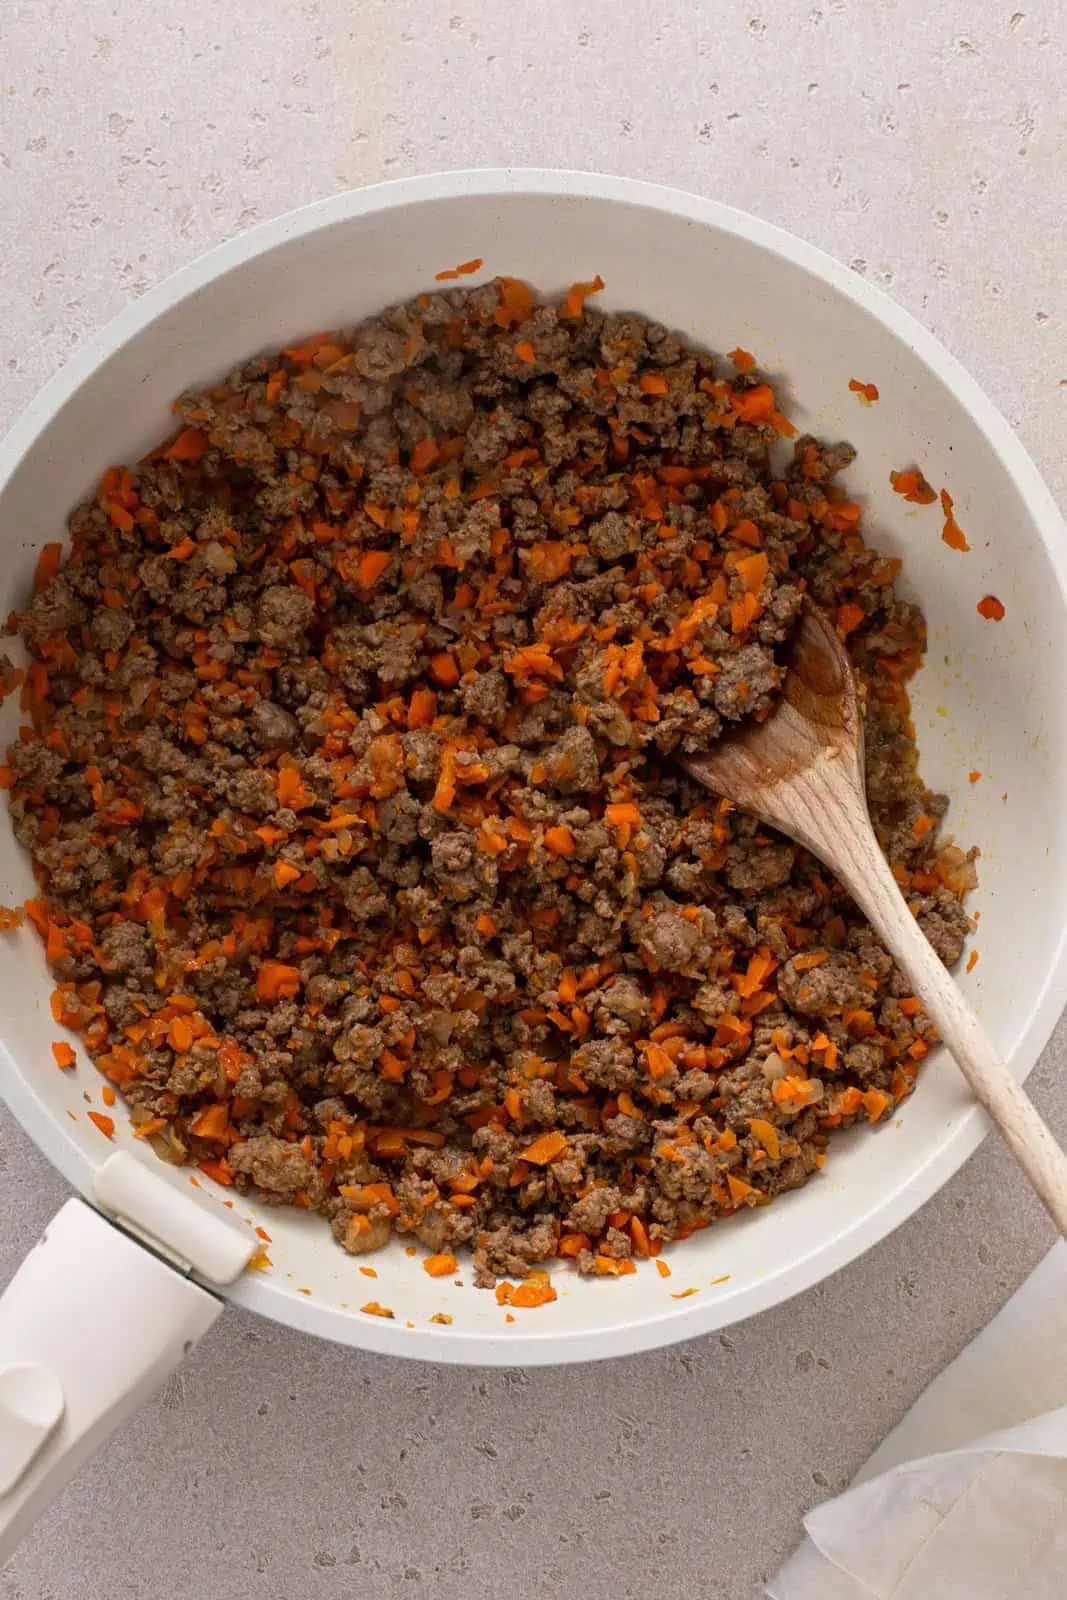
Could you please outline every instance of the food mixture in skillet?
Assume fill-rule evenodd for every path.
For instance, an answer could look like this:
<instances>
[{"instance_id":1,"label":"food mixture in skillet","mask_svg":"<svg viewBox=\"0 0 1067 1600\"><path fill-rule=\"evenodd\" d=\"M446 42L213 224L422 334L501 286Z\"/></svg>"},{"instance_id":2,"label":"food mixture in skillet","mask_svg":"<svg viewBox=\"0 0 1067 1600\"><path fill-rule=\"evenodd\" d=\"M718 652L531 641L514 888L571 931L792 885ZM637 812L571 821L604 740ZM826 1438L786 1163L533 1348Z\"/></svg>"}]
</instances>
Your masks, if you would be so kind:
<instances>
[{"instance_id":1,"label":"food mixture in skillet","mask_svg":"<svg viewBox=\"0 0 1067 1600\"><path fill-rule=\"evenodd\" d=\"M423 296L345 333L318 334L179 401L180 431L131 471L114 467L70 520L71 554L45 548L32 601L14 623L32 658L22 692L29 723L0 773L41 887L29 905L57 979L55 1019L76 1030L158 1154L270 1200L318 1210L346 1250L361 1255L398 1233L422 1242L449 1271L456 1248L471 1247L480 1283L571 1257L581 1273L620 1274L673 1240L802 1183L822 1165L832 1130L886 1119L911 1088L933 1035L917 1001L858 911L816 860L687 780L677 759L773 706L802 595L827 608L846 637L865 697L869 801L880 839L923 929L947 965L961 954L971 859L938 837L946 802L921 784L905 685L924 649L923 616L893 591L898 564L867 547L837 476L854 452L794 434L744 350L720 361L639 315L607 315L585 302L599 284L576 285L559 305L538 304L525 284L507 280Z\"/></svg>"}]
</instances>

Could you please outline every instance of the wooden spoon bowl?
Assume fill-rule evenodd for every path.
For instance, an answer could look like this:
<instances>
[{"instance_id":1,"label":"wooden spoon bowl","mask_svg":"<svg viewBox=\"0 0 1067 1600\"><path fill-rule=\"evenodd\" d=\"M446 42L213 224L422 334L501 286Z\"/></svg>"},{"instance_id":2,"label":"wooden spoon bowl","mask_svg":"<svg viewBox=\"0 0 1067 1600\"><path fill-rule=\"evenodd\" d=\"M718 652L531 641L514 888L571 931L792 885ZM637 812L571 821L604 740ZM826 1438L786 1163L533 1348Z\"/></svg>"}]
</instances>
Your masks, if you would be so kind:
<instances>
[{"instance_id":1,"label":"wooden spoon bowl","mask_svg":"<svg viewBox=\"0 0 1067 1600\"><path fill-rule=\"evenodd\" d=\"M867 808L864 775L863 722L853 671L846 649L826 615L810 605L798 624L781 700L765 722L751 724L710 751L686 760L683 766L698 782L806 847L835 873L896 959L979 1101L997 1126L1061 1232L1067 1234L1067 1159L917 924L879 846Z\"/></svg>"}]
</instances>

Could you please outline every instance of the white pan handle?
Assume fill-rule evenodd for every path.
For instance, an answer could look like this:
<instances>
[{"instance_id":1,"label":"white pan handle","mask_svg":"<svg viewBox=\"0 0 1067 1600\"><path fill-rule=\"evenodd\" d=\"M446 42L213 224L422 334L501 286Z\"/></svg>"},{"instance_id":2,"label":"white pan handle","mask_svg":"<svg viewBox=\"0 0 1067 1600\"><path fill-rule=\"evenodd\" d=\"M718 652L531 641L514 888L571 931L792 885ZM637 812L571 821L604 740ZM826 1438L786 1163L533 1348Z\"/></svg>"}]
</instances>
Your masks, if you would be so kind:
<instances>
[{"instance_id":1,"label":"white pan handle","mask_svg":"<svg viewBox=\"0 0 1067 1600\"><path fill-rule=\"evenodd\" d=\"M156 1257L82 1201L72 1199L63 1206L0 1298L0 1565L7 1559L42 1511L128 1414L153 1392L215 1322L223 1302Z\"/></svg>"}]
</instances>

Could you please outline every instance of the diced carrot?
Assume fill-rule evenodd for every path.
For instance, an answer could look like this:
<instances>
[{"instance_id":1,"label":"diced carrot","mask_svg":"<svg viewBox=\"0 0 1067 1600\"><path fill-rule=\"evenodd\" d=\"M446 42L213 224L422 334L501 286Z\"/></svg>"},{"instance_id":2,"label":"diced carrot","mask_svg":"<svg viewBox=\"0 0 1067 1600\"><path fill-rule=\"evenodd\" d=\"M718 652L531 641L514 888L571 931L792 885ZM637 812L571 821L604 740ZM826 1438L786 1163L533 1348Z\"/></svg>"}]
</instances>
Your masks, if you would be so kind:
<instances>
[{"instance_id":1,"label":"diced carrot","mask_svg":"<svg viewBox=\"0 0 1067 1600\"><path fill-rule=\"evenodd\" d=\"M741 421L748 423L755 423L769 420L775 409L775 399L773 391L769 385L762 384L739 391L730 391L729 403Z\"/></svg>"},{"instance_id":2,"label":"diced carrot","mask_svg":"<svg viewBox=\"0 0 1067 1600\"><path fill-rule=\"evenodd\" d=\"M758 525L749 518L740 518L733 526L731 530L731 537L735 540L756 549L760 548L762 544L762 537Z\"/></svg>"},{"instance_id":3,"label":"diced carrot","mask_svg":"<svg viewBox=\"0 0 1067 1600\"><path fill-rule=\"evenodd\" d=\"M773 1160L778 1160L780 1153L780 1144L778 1132L772 1123L762 1118L750 1118L749 1123L749 1130L752 1135L766 1151L768 1156Z\"/></svg>"},{"instance_id":4,"label":"diced carrot","mask_svg":"<svg viewBox=\"0 0 1067 1600\"><path fill-rule=\"evenodd\" d=\"M727 1186L731 1200L738 1205L744 1203L757 1192L753 1186L731 1172L727 1174Z\"/></svg>"},{"instance_id":5,"label":"diced carrot","mask_svg":"<svg viewBox=\"0 0 1067 1600\"><path fill-rule=\"evenodd\" d=\"M604 283L598 273L592 281L574 283L568 292L559 314L563 319L575 319L581 317L586 299L604 288Z\"/></svg>"},{"instance_id":6,"label":"diced carrot","mask_svg":"<svg viewBox=\"0 0 1067 1600\"><path fill-rule=\"evenodd\" d=\"M163 453L166 460L182 462L195 462L200 460L207 447L207 439L198 429L189 427L183 430Z\"/></svg>"},{"instance_id":7,"label":"diced carrot","mask_svg":"<svg viewBox=\"0 0 1067 1600\"><path fill-rule=\"evenodd\" d=\"M463 263L454 268L445 269L435 274L436 281L448 281L458 279L459 277L476 273L483 265L483 258L477 257Z\"/></svg>"},{"instance_id":8,"label":"diced carrot","mask_svg":"<svg viewBox=\"0 0 1067 1600\"><path fill-rule=\"evenodd\" d=\"M58 574L62 563L62 545L56 541L43 545L37 560L34 579L34 590L39 592L47 588Z\"/></svg>"},{"instance_id":9,"label":"diced carrot","mask_svg":"<svg viewBox=\"0 0 1067 1600\"><path fill-rule=\"evenodd\" d=\"M227 1106L222 1103L216 1103L206 1107L190 1125L190 1130L195 1136L213 1140L220 1140L224 1138L229 1128L229 1115Z\"/></svg>"},{"instance_id":10,"label":"diced carrot","mask_svg":"<svg viewBox=\"0 0 1067 1600\"><path fill-rule=\"evenodd\" d=\"M548 1165L566 1151L568 1141L565 1135L557 1129L541 1135L529 1146L520 1152L522 1159L532 1165Z\"/></svg>"},{"instance_id":11,"label":"diced carrot","mask_svg":"<svg viewBox=\"0 0 1067 1600\"><path fill-rule=\"evenodd\" d=\"M893 490L910 502L921 505L931 504L937 500L937 494L927 481L919 469L915 468L901 471L891 471L890 478Z\"/></svg>"},{"instance_id":12,"label":"diced carrot","mask_svg":"<svg viewBox=\"0 0 1067 1600\"><path fill-rule=\"evenodd\" d=\"M523 1308L535 1308L557 1301L557 1292L546 1277L534 1278L531 1274L531 1279L518 1285L505 1282L497 1284L496 1293L497 1304Z\"/></svg>"},{"instance_id":13,"label":"diced carrot","mask_svg":"<svg viewBox=\"0 0 1067 1600\"><path fill-rule=\"evenodd\" d=\"M629 1227L634 1248L638 1255L646 1259L658 1254L659 1241L652 1240L642 1219L634 1215L630 1220Z\"/></svg>"},{"instance_id":14,"label":"diced carrot","mask_svg":"<svg viewBox=\"0 0 1067 1600\"><path fill-rule=\"evenodd\" d=\"M410 470L416 474L420 474L428 470L438 459L439 449L435 439L431 435L419 440L413 449L409 461Z\"/></svg>"},{"instance_id":15,"label":"diced carrot","mask_svg":"<svg viewBox=\"0 0 1067 1600\"><path fill-rule=\"evenodd\" d=\"M849 391L857 394L862 404L870 405L879 400L879 391L876 385L852 378L848 384Z\"/></svg>"},{"instance_id":16,"label":"diced carrot","mask_svg":"<svg viewBox=\"0 0 1067 1600\"><path fill-rule=\"evenodd\" d=\"M445 651L441 651L430 658L430 673L436 683L442 687L449 688L455 687L459 681L459 670L452 655Z\"/></svg>"},{"instance_id":17,"label":"diced carrot","mask_svg":"<svg viewBox=\"0 0 1067 1600\"><path fill-rule=\"evenodd\" d=\"M295 967L274 959L268 959L261 964L257 974L257 993L260 999L267 1002L273 1002L281 999L292 1000L299 992L301 981L299 970Z\"/></svg>"},{"instance_id":18,"label":"diced carrot","mask_svg":"<svg viewBox=\"0 0 1067 1600\"><path fill-rule=\"evenodd\" d=\"M444 745L441 755L441 763L432 801L433 808L441 814L449 811L455 799L457 786L456 769L457 748L454 742L449 742Z\"/></svg>"},{"instance_id":19,"label":"diced carrot","mask_svg":"<svg viewBox=\"0 0 1067 1600\"><path fill-rule=\"evenodd\" d=\"M882 1090L872 1087L863 1093L863 1104L871 1122L879 1120L891 1103L888 1096Z\"/></svg>"},{"instance_id":20,"label":"diced carrot","mask_svg":"<svg viewBox=\"0 0 1067 1600\"><path fill-rule=\"evenodd\" d=\"M772 1096L776 1104L787 1109L798 1109L810 1104L813 1092L812 1086L808 1080L791 1075L787 1075L775 1081L772 1090Z\"/></svg>"},{"instance_id":21,"label":"diced carrot","mask_svg":"<svg viewBox=\"0 0 1067 1600\"><path fill-rule=\"evenodd\" d=\"M793 958L792 964L795 971L800 972L811 970L825 963L829 958L829 951L818 951L801 953Z\"/></svg>"},{"instance_id":22,"label":"diced carrot","mask_svg":"<svg viewBox=\"0 0 1067 1600\"><path fill-rule=\"evenodd\" d=\"M760 591L769 573L769 561L765 552L761 551L750 556L739 558L735 564L735 570L745 592L755 594Z\"/></svg>"},{"instance_id":23,"label":"diced carrot","mask_svg":"<svg viewBox=\"0 0 1067 1600\"><path fill-rule=\"evenodd\" d=\"M744 592L740 599L733 600L730 607L731 623L731 631L735 634L742 634L760 614L762 609L759 601L754 593Z\"/></svg>"},{"instance_id":24,"label":"diced carrot","mask_svg":"<svg viewBox=\"0 0 1067 1600\"><path fill-rule=\"evenodd\" d=\"M366 589L373 587L386 570L392 558L389 551L371 550L363 553L359 558L356 569L356 581L359 587Z\"/></svg>"},{"instance_id":25,"label":"diced carrot","mask_svg":"<svg viewBox=\"0 0 1067 1600\"><path fill-rule=\"evenodd\" d=\"M429 727L433 722L437 709L437 696L432 690L419 686L412 693L407 712L407 725L409 729Z\"/></svg>"},{"instance_id":26,"label":"diced carrot","mask_svg":"<svg viewBox=\"0 0 1067 1600\"><path fill-rule=\"evenodd\" d=\"M174 1049L180 1053L186 1052L191 1048L194 1041L194 1033L188 1018L184 1016L178 1016L171 1022L167 1037Z\"/></svg>"},{"instance_id":27,"label":"diced carrot","mask_svg":"<svg viewBox=\"0 0 1067 1600\"><path fill-rule=\"evenodd\" d=\"M512 278L501 278L499 282L500 304L493 313L493 320L499 326L506 328L524 320L531 315L534 307L534 295L529 286L520 280Z\"/></svg>"},{"instance_id":28,"label":"diced carrot","mask_svg":"<svg viewBox=\"0 0 1067 1600\"><path fill-rule=\"evenodd\" d=\"M423 1262L424 1271L432 1277L445 1277L454 1274L458 1268L457 1258L452 1253L440 1253L427 1256Z\"/></svg>"},{"instance_id":29,"label":"diced carrot","mask_svg":"<svg viewBox=\"0 0 1067 1600\"><path fill-rule=\"evenodd\" d=\"M646 1063L650 1076L654 1079L660 1078L674 1070L674 1062L662 1047L654 1043L650 1043L645 1046L645 1055Z\"/></svg>"},{"instance_id":30,"label":"diced carrot","mask_svg":"<svg viewBox=\"0 0 1067 1600\"><path fill-rule=\"evenodd\" d=\"M537 582L553 582L567 575L570 569L574 554L573 548L562 541L546 541L537 542L530 546L527 561L530 574Z\"/></svg>"},{"instance_id":31,"label":"diced carrot","mask_svg":"<svg viewBox=\"0 0 1067 1600\"><path fill-rule=\"evenodd\" d=\"M615 1277L633 1275L637 1272L636 1266L631 1258L610 1256L603 1254L597 1254L594 1259L594 1270L597 1276L610 1276Z\"/></svg>"},{"instance_id":32,"label":"diced carrot","mask_svg":"<svg viewBox=\"0 0 1067 1600\"><path fill-rule=\"evenodd\" d=\"M287 765L280 768L277 781L279 803L294 810L303 809L313 803L313 798L305 788L298 767Z\"/></svg>"},{"instance_id":33,"label":"diced carrot","mask_svg":"<svg viewBox=\"0 0 1067 1600\"><path fill-rule=\"evenodd\" d=\"M940 493L940 497L945 519L942 534L942 539L949 547L962 552L970 551L969 543L955 518L952 498L948 491L943 489Z\"/></svg>"},{"instance_id":34,"label":"diced carrot","mask_svg":"<svg viewBox=\"0 0 1067 1600\"><path fill-rule=\"evenodd\" d=\"M616 827L626 824L636 827L640 825L641 818L638 806L631 803L608 804L605 810L605 819L610 826Z\"/></svg>"}]
</instances>

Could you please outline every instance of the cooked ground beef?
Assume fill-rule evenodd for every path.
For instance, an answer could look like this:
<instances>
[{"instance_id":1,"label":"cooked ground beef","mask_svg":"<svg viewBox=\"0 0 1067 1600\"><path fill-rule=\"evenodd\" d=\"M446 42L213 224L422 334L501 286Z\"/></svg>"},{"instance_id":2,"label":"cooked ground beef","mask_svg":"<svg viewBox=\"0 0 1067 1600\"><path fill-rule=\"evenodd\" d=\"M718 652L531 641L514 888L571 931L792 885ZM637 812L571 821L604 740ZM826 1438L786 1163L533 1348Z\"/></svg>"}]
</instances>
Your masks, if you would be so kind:
<instances>
[{"instance_id":1,"label":"cooked ground beef","mask_svg":"<svg viewBox=\"0 0 1067 1600\"><path fill-rule=\"evenodd\" d=\"M921 785L905 686L924 649L923 617L893 592L897 565L863 544L857 508L835 483L852 450L788 437L793 431L742 351L732 371L656 323L590 309L579 287L557 309L512 279L423 297L343 334L318 335L179 400L182 430L131 471L114 467L70 520L71 551L44 550L35 595L16 625L33 662L23 692L31 723L3 770L17 835L33 856L42 894L29 907L59 981L55 1017L76 1029L159 1153L269 1200L318 1209L348 1251L377 1249L395 1229L438 1251L469 1244L482 1283L564 1255L585 1272L614 1273L718 1218L802 1183L821 1165L831 1129L884 1117L911 1088L932 1032L906 983L839 885L805 852L695 787L674 759L774 706L793 623L805 593L832 612L849 643L864 695L871 815L921 924L946 962L958 958L967 924L959 902L974 868L938 835L946 803Z\"/></svg>"}]
</instances>

